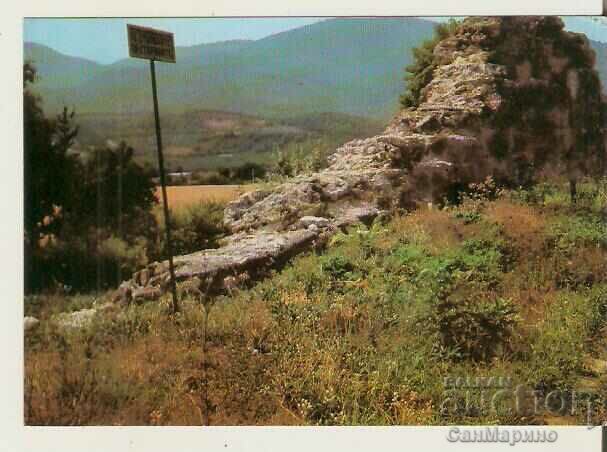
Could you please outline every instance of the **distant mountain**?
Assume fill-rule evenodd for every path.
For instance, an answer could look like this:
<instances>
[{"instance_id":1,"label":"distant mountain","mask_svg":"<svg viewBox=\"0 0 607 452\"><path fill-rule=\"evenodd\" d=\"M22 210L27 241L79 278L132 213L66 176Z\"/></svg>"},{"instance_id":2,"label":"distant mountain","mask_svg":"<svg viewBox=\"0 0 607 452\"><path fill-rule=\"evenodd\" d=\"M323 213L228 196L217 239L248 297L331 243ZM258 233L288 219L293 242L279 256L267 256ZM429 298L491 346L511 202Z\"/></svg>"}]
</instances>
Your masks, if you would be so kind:
<instances>
[{"instance_id":1,"label":"distant mountain","mask_svg":"<svg viewBox=\"0 0 607 452\"><path fill-rule=\"evenodd\" d=\"M432 35L434 22L413 18L393 19L331 19L254 41L231 41L177 49L177 64L157 64L160 102L163 110L175 112L201 108L271 116L279 116L330 111L365 116L386 117L397 109L399 95L403 89L403 69L411 60L411 48ZM128 59L109 65L97 65L93 68L75 65L69 74L60 54L42 46L27 43L24 57L47 62L39 67L40 79L37 88L43 95L47 108L55 110L66 104L84 113L149 111L151 107L148 63L142 60Z\"/></svg>"},{"instance_id":2,"label":"distant mountain","mask_svg":"<svg viewBox=\"0 0 607 452\"><path fill-rule=\"evenodd\" d=\"M62 54L48 47L38 44L25 42L24 47L24 59L34 61L39 74L43 77L43 83L50 89L56 89L60 87L67 88L82 83L83 80L92 78L103 69L103 65L97 63L83 58L74 57Z\"/></svg>"},{"instance_id":3,"label":"distant mountain","mask_svg":"<svg viewBox=\"0 0 607 452\"><path fill-rule=\"evenodd\" d=\"M567 17L562 17L567 30L585 34L590 41L591 45L595 51L597 56L596 65L601 77L604 86L607 86L607 19L603 17L583 17L569 16ZM603 90L607 93L607 89Z\"/></svg>"},{"instance_id":4,"label":"distant mountain","mask_svg":"<svg viewBox=\"0 0 607 452\"><path fill-rule=\"evenodd\" d=\"M596 62L595 64L601 78L604 93L607 94L607 43L600 42L594 41L589 41L596 54Z\"/></svg>"},{"instance_id":5,"label":"distant mountain","mask_svg":"<svg viewBox=\"0 0 607 452\"><path fill-rule=\"evenodd\" d=\"M386 119L398 109L398 95L404 90L404 67L412 61L411 49L432 35L435 22L416 18L392 18L388 19L330 19L254 41L240 40L177 48L177 64L157 64L161 111L175 113L199 109L229 111L256 115L280 117L325 112L333 112ZM39 70L40 77L37 88L44 98L45 108L50 111L57 110L64 105L73 106L80 113L115 113L150 112L151 103L148 62L128 58L110 65L101 65L84 59L68 57L41 45L25 43L24 58L33 60ZM607 44L593 41L592 45L597 54L597 65L603 81L607 81ZM569 24L578 28L583 25L595 36L602 24L593 25L580 20Z\"/></svg>"}]
</instances>

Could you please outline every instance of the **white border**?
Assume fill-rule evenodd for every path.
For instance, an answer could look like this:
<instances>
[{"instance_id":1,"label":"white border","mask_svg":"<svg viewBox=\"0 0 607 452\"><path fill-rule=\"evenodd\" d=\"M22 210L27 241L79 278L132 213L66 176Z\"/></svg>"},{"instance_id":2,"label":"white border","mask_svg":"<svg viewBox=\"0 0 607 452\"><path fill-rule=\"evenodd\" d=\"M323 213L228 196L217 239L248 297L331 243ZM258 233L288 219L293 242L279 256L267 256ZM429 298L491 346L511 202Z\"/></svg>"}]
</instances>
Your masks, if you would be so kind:
<instances>
[{"instance_id":1,"label":"white border","mask_svg":"<svg viewBox=\"0 0 607 452\"><path fill-rule=\"evenodd\" d=\"M98 3L81 0L31 0L24 4L3 4L0 20L0 54L2 59L0 109L1 147L3 173L0 179L1 212L0 231L0 291L2 303L0 321L2 380L0 402L0 451L100 451L136 451L203 450L242 451L259 450L296 451L327 450L370 451L439 450L484 451L494 447L509 451L510 445L448 443L445 438L448 429L444 427L395 427L323 428L253 427L167 428L141 427L54 428L24 427L22 415L22 364L23 356L22 323L23 252L22 109L22 31L23 17L66 17L257 16L388 16L553 14L568 15L600 15L603 7L601 0L509 0L498 4L484 0L438 0L411 2L396 0L370 3L362 0L299 0L298 4L276 0L236 1L208 0L203 2L191 0L151 1L137 4L120 0L105 0ZM556 443L517 444L516 451L572 450L599 451L600 428L589 430L584 427L557 428L559 439Z\"/></svg>"},{"instance_id":2,"label":"white border","mask_svg":"<svg viewBox=\"0 0 607 452\"><path fill-rule=\"evenodd\" d=\"M149 427L27 428L23 451L79 451L96 452L123 451L167 452L176 450L245 452L254 451L303 452L334 452L338 451L359 452L434 452L447 451L464 452L498 450L514 450L518 452L544 452L567 451L600 452L601 428L588 429L583 427L549 427L558 435L555 442L524 443L520 442L512 446L508 443L476 443L448 442L449 427L163 427Z\"/></svg>"},{"instance_id":3,"label":"white border","mask_svg":"<svg viewBox=\"0 0 607 452\"><path fill-rule=\"evenodd\" d=\"M237 1L207 0L203 2L194 0L162 1L139 3L113 0L87 3L64 0L50 1L35 0L23 5L24 16L129 16L133 17L150 16L306 16L314 17L325 16L381 16L404 15L422 16L479 15L535 15L542 14L565 15L598 15L602 13L602 0L596 0L512 0L499 2L484 0L438 0L424 1L386 0L371 3L364 0L301 0L289 2L274 0Z\"/></svg>"}]
</instances>

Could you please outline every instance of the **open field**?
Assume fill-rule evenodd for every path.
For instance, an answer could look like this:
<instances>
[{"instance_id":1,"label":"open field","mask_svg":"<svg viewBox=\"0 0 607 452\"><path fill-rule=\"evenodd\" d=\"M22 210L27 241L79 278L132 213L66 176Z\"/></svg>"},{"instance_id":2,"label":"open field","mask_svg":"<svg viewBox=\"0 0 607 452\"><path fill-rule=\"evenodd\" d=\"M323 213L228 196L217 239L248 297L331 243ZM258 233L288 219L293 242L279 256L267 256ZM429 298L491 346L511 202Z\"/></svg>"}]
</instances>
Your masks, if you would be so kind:
<instances>
[{"instance_id":1,"label":"open field","mask_svg":"<svg viewBox=\"0 0 607 452\"><path fill-rule=\"evenodd\" d=\"M179 186L171 186L167 187L168 202L170 207L183 207L200 202L206 202L213 201L225 203L234 200L241 194L255 189L255 185L250 184L248 185L201 185ZM160 187L156 187L156 198L161 202L162 196Z\"/></svg>"}]
</instances>

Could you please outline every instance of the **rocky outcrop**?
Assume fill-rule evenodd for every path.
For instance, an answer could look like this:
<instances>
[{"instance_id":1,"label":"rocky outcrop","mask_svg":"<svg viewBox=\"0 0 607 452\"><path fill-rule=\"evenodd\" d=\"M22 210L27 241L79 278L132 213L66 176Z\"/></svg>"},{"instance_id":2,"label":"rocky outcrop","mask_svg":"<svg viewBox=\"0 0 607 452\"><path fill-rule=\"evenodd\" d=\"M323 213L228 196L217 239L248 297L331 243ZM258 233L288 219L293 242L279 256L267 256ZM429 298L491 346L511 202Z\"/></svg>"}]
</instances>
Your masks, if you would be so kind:
<instances>
[{"instance_id":1,"label":"rocky outcrop","mask_svg":"<svg viewBox=\"0 0 607 452\"><path fill-rule=\"evenodd\" d=\"M221 248L201 251L187 255L178 256L174 259L175 275L180 291L198 290L219 292L232 289L260 277L272 269L279 267L295 255L305 250L320 246L337 230L356 223L369 223L380 213L379 209L368 205L359 204L355 206L342 206L338 219L329 219L324 217L308 216L302 217L287 230L274 231L261 229L253 232L239 232L229 237ZM143 302L157 299L168 290L170 279L167 262L153 263L136 273L131 280L123 282L114 295L113 302ZM181 283L194 281L194 285Z\"/></svg>"},{"instance_id":2,"label":"rocky outcrop","mask_svg":"<svg viewBox=\"0 0 607 452\"><path fill-rule=\"evenodd\" d=\"M40 322L37 318L30 316L25 316L23 322L24 332L32 331L33 330L38 327Z\"/></svg>"},{"instance_id":3,"label":"rocky outcrop","mask_svg":"<svg viewBox=\"0 0 607 452\"><path fill-rule=\"evenodd\" d=\"M247 279L301 251L322 242L332 232L358 221L370 222L381 212L413 207L420 203L435 202L457 189L490 176L505 184L522 185L542 172L565 172L572 180L580 175L604 171L606 110L601 98L600 82L594 67L594 55L585 36L565 32L560 19L553 17L467 18L454 33L436 45L434 52L435 68L432 79L422 91L420 105L400 111L381 135L344 144L329 158L328 167L316 173L295 177L274 188L245 194L225 208L225 224L234 235L223 248L178 257L176 261L178 282L213 275L221 287L228 287L236 280ZM116 297L123 301L154 299L165 291L168 279L167 263L153 263L121 286Z\"/></svg>"},{"instance_id":4,"label":"rocky outcrop","mask_svg":"<svg viewBox=\"0 0 607 452\"><path fill-rule=\"evenodd\" d=\"M90 308L72 312L59 314L57 317L53 318L54 323L60 328L65 329L78 329L83 328L91 324L98 312L98 310L94 308Z\"/></svg>"},{"instance_id":5,"label":"rocky outcrop","mask_svg":"<svg viewBox=\"0 0 607 452\"><path fill-rule=\"evenodd\" d=\"M50 321L57 327L62 330L76 330L88 327L93 323L97 316L107 313L114 310L116 306L110 302L101 302L101 300L97 300L93 307L76 311L62 313L51 317Z\"/></svg>"}]
</instances>

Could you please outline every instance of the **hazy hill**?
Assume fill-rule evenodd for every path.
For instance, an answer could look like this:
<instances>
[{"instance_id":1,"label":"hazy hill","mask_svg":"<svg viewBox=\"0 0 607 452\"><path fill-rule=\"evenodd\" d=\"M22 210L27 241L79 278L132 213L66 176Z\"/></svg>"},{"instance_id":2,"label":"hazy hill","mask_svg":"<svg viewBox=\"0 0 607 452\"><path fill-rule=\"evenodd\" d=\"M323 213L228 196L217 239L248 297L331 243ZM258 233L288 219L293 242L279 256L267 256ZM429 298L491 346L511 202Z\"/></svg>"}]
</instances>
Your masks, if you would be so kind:
<instances>
[{"instance_id":1,"label":"hazy hill","mask_svg":"<svg viewBox=\"0 0 607 452\"><path fill-rule=\"evenodd\" d=\"M607 89L605 88L607 85L607 43L594 41L590 41L591 45L595 51L597 56L596 63L596 67L599 72L602 82L604 92L607 93Z\"/></svg>"},{"instance_id":2,"label":"hazy hill","mask_svg":"<svg viewBox=\"0 0 607 452\"><path fill-rule=\"evenodd\" d=\"M329 111L368 116L387 117L397 108L398 96L403 90L403 67L411 60L411 49L432 34L434 23L419 19L338 19L328 20L254 41L231 41L177 49L177 64L158 64L160 95L163 111L182 111L199 108L278 116ZM110 65L86 65L80 59L69 65L64 64L64 56L40 45L26 44L24 58L45 62L39 67L41 78L38 85L48 109L57 109L64 103L74 106L80 112L120 112L149 111L151 107L148 64L143 60L126 59Z\"/></svg>"},{"instance_id":3,"label":"hazy hill","mask_svg":"<svg viewBox=\"0 0 607 452\"><path fill-rule=\"evenodd\" d=\"M64 89L69 89L80 84L85 80L92 78L103 70L104 66L92 61L82 58L65 55L50 48L39 44L26 42L24 45L24 59L34 61L40 77L40 86L44 88L43 93L47 94L49 90Z\"/></svg>"},{"instance_id":4,"label":"hazy hill","mask_svg":"<svg viewBox=\"0 0 607 452\"><path fill-rule=\"evenodd\" d=\"M284 117L289 115L331 111L386 119L397 109L398 96L403 90L403 68L411 61L411 49L432 34L434 22L413 18L388 19L331 19L274 35L255 41L239 40L177 48L177 64L157 64L159 75L159 93L163 112L180 112L196 109L222 110L259 115ZM110 65L102 65L83 59L70 57L38 44L26 43L23 55L37 64L41 78L38 85L48 110L56 110L66 103L82 113L102 112L126 113L150 111L151 106L148 63L142 60L126 59ZM598 37L605 26L573 17L565 20L570 28L579 29L584 26L590 36ZM607 44L593 41L592 45L597 52L597 61L603 80L607 80Z\"/></svg>"}]
</instances>

